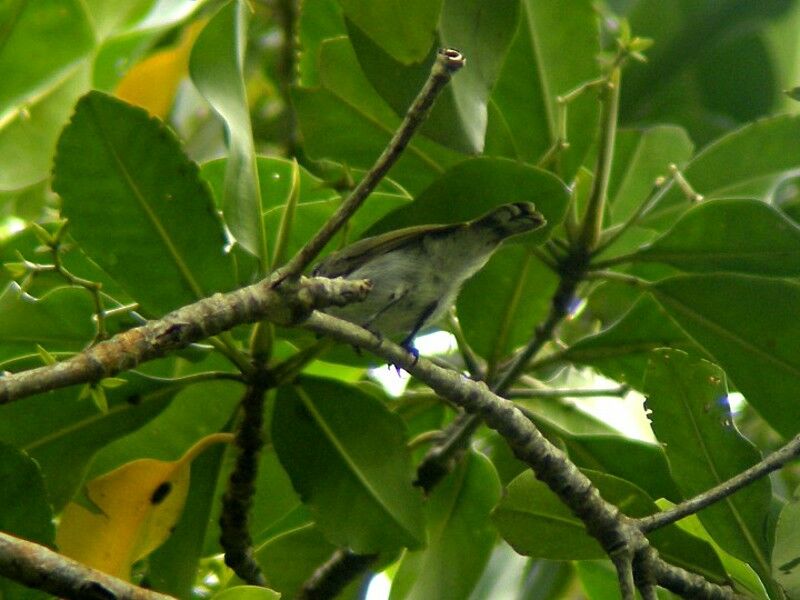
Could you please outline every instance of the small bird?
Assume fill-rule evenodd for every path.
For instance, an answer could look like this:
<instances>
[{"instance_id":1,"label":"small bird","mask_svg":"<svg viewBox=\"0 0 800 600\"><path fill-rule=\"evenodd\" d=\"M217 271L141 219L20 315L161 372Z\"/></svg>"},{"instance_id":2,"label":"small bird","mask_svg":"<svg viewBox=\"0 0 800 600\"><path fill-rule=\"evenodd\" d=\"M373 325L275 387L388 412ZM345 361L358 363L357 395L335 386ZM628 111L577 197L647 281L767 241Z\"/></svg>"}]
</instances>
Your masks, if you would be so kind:
<instances>
[{"instance_id":1,"label":"small bird","mask_svg":"<svg viewBox=\"0 0 800 600\"><path fill-rule=\"evenodd\" d=\"M394 336L404 335L401 345L416 357L417 353L412 344L414 337L424 327L437 321L455 301L463 283L485 265L493 253L506 238L529 232L543 226L547 222L532 203L522 202L502 205L471 221L445 225L425 225L406 228L363 239L330 254L313 269L312 275L331 278L366 279L372 282L371 292L363 302L328 308L325 312L361 326L379 335Z\"/></svg>"}]
</instances>

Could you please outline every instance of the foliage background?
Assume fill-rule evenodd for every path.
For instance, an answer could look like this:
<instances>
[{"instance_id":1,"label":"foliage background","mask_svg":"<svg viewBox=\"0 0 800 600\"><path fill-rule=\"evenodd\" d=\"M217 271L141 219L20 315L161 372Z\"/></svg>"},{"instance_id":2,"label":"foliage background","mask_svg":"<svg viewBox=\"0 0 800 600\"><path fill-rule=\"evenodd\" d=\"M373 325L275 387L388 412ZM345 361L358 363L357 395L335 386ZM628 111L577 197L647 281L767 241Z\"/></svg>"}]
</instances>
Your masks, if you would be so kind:
<instances>
[{"instance_id":1,"label":"foliage background","mask_svg":"<svg viewBox=\"0 0 800 600\"><path fill-rule=\"evenodd\" d=\"M0 274L0 369L16 371L68 356L96 338L96 299L101 297L110 334L207 295L251 282L290 256L323 223L383 148L424 78L437 45L458 47L469 62L441 97L429 121L335 246L368 234L413 224L464 220L508 201L534 201L551 223L546 232L503 248L463 290L457 308L463 339L486 363L488 380L545 316L558 281L533 250L549 235L562 239L570 189L580 207L592 185L598 126L597 93L587 92L568 106L568 149L549 165L538 163L558 137L557 97L602 75L598 54L609 50L625 16L634 34L654 39L645 62L625 65L605 227L625 224L674 162L705 200L693 207L672 179L650 209L596 260L652 283L646 291L590 280L581 290L579 307L531 370L538 387L572 389L606 376L647 395L655 439L635 440L580 410L581 398L530 398L519 400L540 429L588 473L605 497L637 517L692 496L746 468L800 429L797 392L800 375L800 227L796 175L800 160L800 126L792 100L781 92L799 81L800 7L793 0L744 1L620 0L603 5L545 0L394 1L320 0L231 3L167 0L2 0L0 8L0 253L7 270ZM425 447L407 450L408 440L449 424L454 412L414 382L401 398L390 397L366 375L375 361L338 347L305 366L298 384L271 393L250 532L270 587L288 597L337 546L378 553L393 578L391 598L571 597L614 598L615 575L596 543L491 431L480 431L467 455L426 500L410 482ZM219 562L219 504L233 452L210 435L233 429L242 385L224 376L247 350L252 331L242 326L216 346L200 345L98 385L52 392L0 408L0 529L38 541L178 597L207 596L238 583ZM665 559L763 598L798 594L795 471L790 469L651 537ZM68 534L66 511L92 513L92 485L122 466L119 495L132 499L154 472L186 494L185 506L143 515L124 510L109 534L126 542L109 566L97 557L90 542L105 539L82 521ZM269 358L275 366L316 341L299 330L272 331ZM741 392L748 401L732 416L725 398L729 389ZM2 580L3 598L38 596ZM364 586L356 579L343 597L358 597ZM195 456L186 452L204 439L210 446ZM458 351L444 359L463 366ZM52 267L58 259L73 278ZM290 230L285 214L296 203Z\"/></svg>"}]
</instances>

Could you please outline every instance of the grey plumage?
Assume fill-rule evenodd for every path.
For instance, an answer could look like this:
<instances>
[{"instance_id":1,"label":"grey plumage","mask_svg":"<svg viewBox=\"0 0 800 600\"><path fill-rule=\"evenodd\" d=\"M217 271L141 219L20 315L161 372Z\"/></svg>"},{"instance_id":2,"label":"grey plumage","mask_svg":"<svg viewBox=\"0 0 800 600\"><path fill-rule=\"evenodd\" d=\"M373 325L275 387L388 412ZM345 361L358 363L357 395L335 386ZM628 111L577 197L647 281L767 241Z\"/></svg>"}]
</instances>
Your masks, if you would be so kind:
<instances>
[{"instance_id":1,"label":"grey plumage","mask_svg":"<svg viewBox=\"0 0 800 600\"><path fill-rule=\"evenodd\" d=\"M407 228L361 240L330 254L311 273L323 277L372 280L373 288L365 302L329 308L326 312L385 335L405 334L403 342L407 347L420 329L438 320L454 302L463 283L483 266L504 239L536 229L546 224L544 218L531 203L515 203L500 206L471 221L447 225L427 225Z\"/></svg>"}]
</instances>

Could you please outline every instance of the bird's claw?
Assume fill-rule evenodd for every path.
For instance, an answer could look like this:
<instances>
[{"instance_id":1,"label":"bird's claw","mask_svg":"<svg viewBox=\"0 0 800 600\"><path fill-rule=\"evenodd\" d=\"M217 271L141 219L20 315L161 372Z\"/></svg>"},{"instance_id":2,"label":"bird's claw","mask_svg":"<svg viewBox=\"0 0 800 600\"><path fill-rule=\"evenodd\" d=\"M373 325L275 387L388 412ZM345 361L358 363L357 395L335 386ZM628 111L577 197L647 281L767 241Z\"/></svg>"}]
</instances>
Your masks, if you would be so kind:
<instances>
[{"instance_id":1,"label":"bird's claw","mask_svg":"<svg viewBox=\"0 0 800 600\"><path fill-rule=\"evenodd\" d=\"M407 351L413 358L411 365L412 367L416 365L419 359L419 351L413 346L411 342L405 342L401 344L401 347ZM395 364L390 364L386 366L390 369L394 368L398 376L401 374L402 369L399 365Z\"/></svg>"}]
</instances>

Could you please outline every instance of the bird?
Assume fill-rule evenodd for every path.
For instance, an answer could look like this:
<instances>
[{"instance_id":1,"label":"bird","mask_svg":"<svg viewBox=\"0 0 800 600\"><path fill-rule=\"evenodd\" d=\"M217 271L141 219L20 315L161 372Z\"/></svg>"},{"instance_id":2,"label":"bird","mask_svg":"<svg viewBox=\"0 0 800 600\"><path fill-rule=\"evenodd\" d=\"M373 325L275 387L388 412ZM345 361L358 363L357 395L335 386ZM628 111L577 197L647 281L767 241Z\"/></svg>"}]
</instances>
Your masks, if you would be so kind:
<instances>
[{"instance_id":1,"label":"bird","mask_svg":"<svg viewBox=\"0 0 800 600\"><path fill-rule=\"evenodd\" d=\"M413 226L362 239L330 254L312 269L312 276L369 280L373 286L365 301L324 309L326 313L361 326L381 337L402 338L400 345L417 358L418 354L413 345L414 338L423 328L436 323L454 303L464 282L482 268L505 239L544 227L546 220L530 201L499 205L474 220L451 224Z\"/></svg>"}]
</instances>

